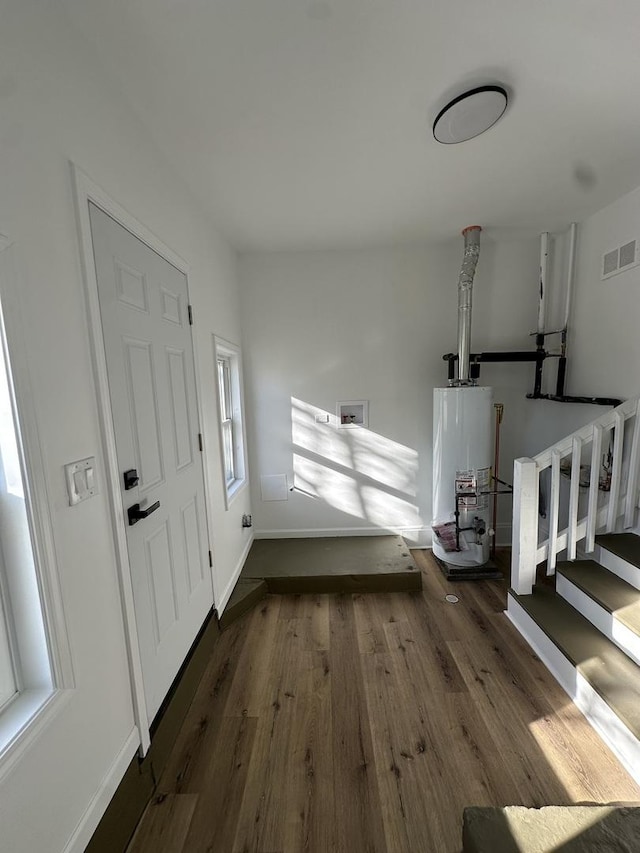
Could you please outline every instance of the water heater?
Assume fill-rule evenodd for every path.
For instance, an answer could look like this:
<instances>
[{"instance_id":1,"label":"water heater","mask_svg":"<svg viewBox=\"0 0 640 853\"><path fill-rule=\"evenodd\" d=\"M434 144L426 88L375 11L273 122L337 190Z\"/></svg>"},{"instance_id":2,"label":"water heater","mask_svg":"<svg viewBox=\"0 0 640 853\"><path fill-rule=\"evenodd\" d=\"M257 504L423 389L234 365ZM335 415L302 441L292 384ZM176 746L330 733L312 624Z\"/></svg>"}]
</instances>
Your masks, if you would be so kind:
<instances>
[{"instance_id":1,"label":"water heater","mask_svg":"<svg viewBox=\"0 0 640 853\"><path fill-rule=\"evenodd\" d=\"M490 559L490 504L488 496L478 494L491 488L492 416L492 391L490 387L462 385L448 388L434 388L433 496L433 554L450 565L463 567L482 566ZM456 530L456 508L459 514Z\"/></svg>"}]
</instances>

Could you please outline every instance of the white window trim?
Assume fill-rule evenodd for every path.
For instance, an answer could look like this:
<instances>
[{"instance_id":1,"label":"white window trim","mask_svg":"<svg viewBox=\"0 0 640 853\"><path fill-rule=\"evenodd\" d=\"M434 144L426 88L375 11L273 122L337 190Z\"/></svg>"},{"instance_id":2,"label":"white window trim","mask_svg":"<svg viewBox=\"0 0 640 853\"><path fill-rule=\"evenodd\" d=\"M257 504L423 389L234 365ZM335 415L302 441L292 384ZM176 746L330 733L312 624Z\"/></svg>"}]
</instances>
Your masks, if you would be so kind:
<instances>
[{"instance_id":1,"label":"white window trim","mask_svg":"<svg viewBox=\"0 0 640 853\"><path fill-rule=\"evenodd\" d=\"M242 357L240 347L217 335L213 335L216 390L216 407L218 418L218 426L221 474L226 509L228 510L234 501L247 485L248 481L247 470L247 451L242 364ZM235 451L236 478L231 484L227 484L225 476L225 460L222 424L222 412L220 402L220 389L217 364L220 358L228 359L230 363L231 401L233 412L234 435L236 436Z\"/></svg>"},{"instance_id":2,"label":"white window trim","mask_svg":"<svg viewBox=\"0 0 640 853\"><path fill-rule=\"evenodd\" d=\"M9 239L0 235L0 301L5 324L5 335L10 356L10 369L15 400L20 422L19 435L24 463L25 491L32 532L32 547L39 588L53 687L24 689L4 707L0 717L0 779L4 776L35 739L43 727L49 724L67 702L75 685L72 660L56 557L45 468L40 449L39 431L30 385L26 341L19 299L20 290L15 248Z\"/></svg>"}]
</instances>

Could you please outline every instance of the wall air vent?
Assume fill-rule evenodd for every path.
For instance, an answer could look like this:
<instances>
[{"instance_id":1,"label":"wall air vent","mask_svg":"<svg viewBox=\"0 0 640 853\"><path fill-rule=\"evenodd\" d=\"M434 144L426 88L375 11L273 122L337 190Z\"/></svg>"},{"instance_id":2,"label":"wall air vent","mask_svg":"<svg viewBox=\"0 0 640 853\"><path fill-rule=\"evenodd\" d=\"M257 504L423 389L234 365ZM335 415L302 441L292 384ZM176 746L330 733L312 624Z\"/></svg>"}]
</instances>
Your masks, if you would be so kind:
<instances>
[{"instance_id":1,"label":"wall air vent","mask_svg":"<svg viewBox=\"0 0 640 853\"><path fill-rule=\"evenodd\" d=\"M602 280L609 278L619 273L636 266L640 263L640 241L634 239L617 248L605 253L602 257L601 276Z\"/></svg>"}]
</instances>

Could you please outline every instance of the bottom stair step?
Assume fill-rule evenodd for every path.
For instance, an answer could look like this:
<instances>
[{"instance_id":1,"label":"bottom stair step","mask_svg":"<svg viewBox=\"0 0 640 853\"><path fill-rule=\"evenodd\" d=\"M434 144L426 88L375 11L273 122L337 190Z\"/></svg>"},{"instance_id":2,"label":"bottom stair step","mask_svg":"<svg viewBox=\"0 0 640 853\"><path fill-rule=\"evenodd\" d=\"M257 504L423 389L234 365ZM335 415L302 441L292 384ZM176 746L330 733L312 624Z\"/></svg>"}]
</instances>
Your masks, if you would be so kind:
<instances>
[{"instance_id":1,"label":"bottom stair step","mask_svg":"<svg viewBox=\"0 0 640 853\"><path fill-rule=\"evenodd\" d=\"M241 579L237 583L220 620L220 627L223 630L247 612L259 601L267 595L267 586L264 580L256 579Z\"/></svg>"},{"instance_id":2,"label":"bottom stair step","mask_svg":"<svg viewBox=\"0 0 640 853\"><path fill-rule=\"evenodd\" d=\"M627 853L638 850L640 842L640 807L590 806L550 806L537 809L513 806L504 808L478 807L466 807L463 814L463 853L560 853L596 853Z\"/></svg>"},{"instance_id":3,"label":"bottom stair step","mask_svg":"<svg viewBox=\"0 0 640 853\"><path fill-rule=\"evenodd\" d=\"M547 588L535 587L531 595L519 596L511 590L510 595L570 662L638 741L640 741L640 668L561 597Z\"/></svg>"}]
</instances>

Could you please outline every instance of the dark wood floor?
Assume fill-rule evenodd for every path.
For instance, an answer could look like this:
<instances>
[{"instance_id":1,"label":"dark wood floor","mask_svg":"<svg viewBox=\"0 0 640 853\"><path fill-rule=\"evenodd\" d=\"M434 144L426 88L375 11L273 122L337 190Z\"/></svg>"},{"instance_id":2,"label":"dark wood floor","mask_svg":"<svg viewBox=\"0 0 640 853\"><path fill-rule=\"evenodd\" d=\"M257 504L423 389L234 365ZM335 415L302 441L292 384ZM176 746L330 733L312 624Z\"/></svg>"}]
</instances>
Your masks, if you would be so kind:
<instances>
[{"instance_id":1,"label":"dark wood floor","mask_svg":"<svg viewBox=\"0 0 640 853\"><path fill-rule=\"evenodd\" d=\"M505 586L495 582L447 583L427 552L414 552L425 583L422 593L292 596L270 596L223 633L160 783L130 846L132 853L460 853L461 817L464 805L557 804L640 800L639 790L504 617ZM459 595L459 604L444 602L448 591Z\"/></svg>"}]
</instances>

